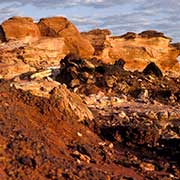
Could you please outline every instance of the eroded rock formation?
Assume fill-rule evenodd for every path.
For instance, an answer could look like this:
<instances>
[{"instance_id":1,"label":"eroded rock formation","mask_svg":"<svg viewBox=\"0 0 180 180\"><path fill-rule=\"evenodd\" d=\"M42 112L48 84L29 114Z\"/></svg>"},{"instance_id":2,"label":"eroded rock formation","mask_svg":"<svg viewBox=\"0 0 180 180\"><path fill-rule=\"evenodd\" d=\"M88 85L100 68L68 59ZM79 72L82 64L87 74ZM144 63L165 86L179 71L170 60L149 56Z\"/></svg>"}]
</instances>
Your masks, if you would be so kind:
<instances>
[{"instance_id":1,"label":"eroded rock formation","mask_svg":"<svg viewBox=\"0 0 180 180\"><path fill-rule=\"evenodd\" d=\"M44 18L39 21L38 26L41 32L42 36L53 37L64 37L65 41L71 52L77 54L82 57L88 57L92 56L94 52L94 48L92 46L89 41L82 37L78 30L77 29L70 21L63 17L52 17L50 18Z\"/></svg>"},{"instance_id":2,"label":"eroded rock formation","mask_svg":"<svg viewBox=\"0 0 180 180\"><path fill-rule=\"evenodd\" d=\"M163 72L171 70L174 66L178 64L177 57L179 56L180 52L177 46L171 44L171 39L167 37L166 37L161 33L154 31L146 31L139 34L132 33L128 33L124 35L120 36L116 36L108 37L104 43L108 45L104 48L101 55L100 56L106 63L110 63L120 58L125 60L126 64L125 63L125 68L131 70L137 70L141 71L151 62L153 62L160 67L163 71Z\"/></svg>"},{"instance_id":3,"label":"eroded rock formation","mask_svg":"<svg viewBox=\"0 0 180 180\"><path fill-rule=\"evenodd\" d=\"M7 20L1 24L0 33L0 38L3 43L0 44L1 56L0 67L6 67L20 63L21 65L24 63L33 68L42 68L50 66L56 66L59 64L59 60L63 59L68 53L72 53L84 58L90 59L94 57L103 61L103 62L112 64L117 60L122 58L125 62L125 69L135 71L135 70L142 71L149 63L153 62L161 69L163 73L167 72L177 76L179 75L180 66L177 59L180 53L179 43L171 43L171 39L165 36L163 33L155 31L145 31L138 34L131 32L129 32L121 36L110 36L111 32L107 29L99 30L101 29L92 30L88 32L79 33L76 27L67 19L63 17L42 18L36 25L31 18L23 17L14 17ZM20 68L22 71L18 69L17 74L26 72L27 68ZM0 73L9 78L14 77L5 72Z\"/></svg>"},{"instance_id":4,"label":"eroded rock formation","mask_svg":"<svg viewBox=\"0 0 180 180\"><path fill-rule=\"evenodd\" d=\"M64 39L64 38L59 37L57 38L42 38L39 40L34 42L27 46L21 48L23 49L19 50L21 51L21 57L26 64L30 64L29 65L38 69L39 68L44 68L50 66L56 66L58 65L60 60L66 56L70 51Z\"/></svg>"},{"instance_id":5,"label":"eroded rock formation","mask_svg":"<svg viewBox=\"0 0 180 180\"><path fill-rule=\"evenodd\" d=\"M21 40L25 42L29 42L34 41L40 38L40 31L37 25L34 23L32 18L28 17L13 17L5 21L1 24L1 29L0 36L2 41L17 40Z\"/></svg>"}]
</instances>

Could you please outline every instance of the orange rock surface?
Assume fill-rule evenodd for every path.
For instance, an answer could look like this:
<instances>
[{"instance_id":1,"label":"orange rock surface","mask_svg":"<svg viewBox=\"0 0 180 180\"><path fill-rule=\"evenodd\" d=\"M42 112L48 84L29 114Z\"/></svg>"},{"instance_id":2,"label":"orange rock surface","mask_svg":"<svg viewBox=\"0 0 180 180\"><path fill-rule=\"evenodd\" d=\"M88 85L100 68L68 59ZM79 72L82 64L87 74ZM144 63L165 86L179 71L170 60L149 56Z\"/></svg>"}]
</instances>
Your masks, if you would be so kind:
<instances>
[{"instance_id":1,"label":"orange rock surface","mask_svg":"<svg viewBox=\"0 0 180 180\"><path fill-rule=\"evenodd\" d=\"M125 62L125 69L133 71L137 70L142 71L150 62L154 62L162 71L164 73L168 72L179 77L180 67L177 58L180 53L180 47L179 43L171 43L171 38L165 36L163 33L150 30L138 34L130 32L120 36L110 36L111 32L106 29L97 29L86 32L80 33L74 25L65 17L53 17L41 19L37 24L33 22L32 18L24 17L13 17L1 23L0 30L0 39L2 43L0 43L0 57L1 77L11 78L16 74L24 73L33 67L37 69L44 68L51 66L55 66L59 65L59 61L64 58L67 54L72 53L83 58L91 59L92 57L96 57L106 63L112 64L119 59L123 59ZM17 72L12 72L2 67L12 67L14 64L16 67L19 62L22 68L11 68ZM22 67L24 63L26 67Z\"/></svg>"},{"instance_id":2,"label":"orange rock surface","mask_svg":"<svg viewBox=\"0 0 180 180\"><path fill-rule=\"evenodd\" d=\"M1 30L0 34L1 40L7 40L5 41L14 40L19 40L21 39L25 41L25 42L34 41L40 38L40 32L38 26L34 23L32 18L26 17L13 17L5 21L1 24Z\"/></svg>"},{"instance_id":3,"label":"orange rock surface","mask_svg":"<svg viewBox=\"0 0 180 180\"><path fill-rule=\"evenodd\" d=\"M132 33L128 33L122 36L117 36L107 37L104 43L106 45L101 54L100 57L102 59L107 63L111 63L118 59L122 59L126 62L125 67L126 69L131 70L137 70L142 71L150 62L154 62L155 63L161 68L163 72L171 70L173 66L178 66L178 63L177 58L180 54L180 50L175 45L171 44L171 39L167 37L166 37L161 33L154 31L146 31L139 34Z\"/></svg>"},{"instance_id":4,"label":"orange rock surface","mask_svg":"<svg viewBox=\"0 0 180 180\"><path fill-rule=\"evenodd\" d=\"M41 19L38 25L41 32L42 36L55 37L64 37L67 45L72 53L78 54L79 56L84 57L89 57L93 55L94 51L94 49L90 43L87 39L83 38L77 29L70 21L63 17L52 17L50 18L45 18Z\"/></svg>"}]
</instances>

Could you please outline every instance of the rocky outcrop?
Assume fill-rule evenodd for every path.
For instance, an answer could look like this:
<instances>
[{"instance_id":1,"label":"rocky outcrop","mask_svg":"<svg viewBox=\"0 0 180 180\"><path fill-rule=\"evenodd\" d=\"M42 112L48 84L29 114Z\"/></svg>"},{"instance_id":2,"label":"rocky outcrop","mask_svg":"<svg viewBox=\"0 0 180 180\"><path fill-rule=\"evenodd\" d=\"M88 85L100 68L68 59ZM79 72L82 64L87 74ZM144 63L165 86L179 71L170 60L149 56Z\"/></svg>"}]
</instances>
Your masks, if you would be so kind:
<instances>
[{"instance_id":1,"label":"rocky outcrop","mask_svg":"<svg viewBox=\"0 0 180 180\"><path fill-rule=\"evenodd\" d=\"M85 180L94 179L136 179L140 180L149 179L167 179L171 180L180 179L179 157L180 151L180 77L172 77L162 72L162 66L150 61L149 56L140 58L139 48L144 48L144 55L149 47L149 54L157 53L157 61L163 61L161 54L170 47L176 52L179 48L178 44L168 44L169 40L160 33L150 32L145 32L141 34L129 33L121 37L113 37L103 36L102 44L109 41L118 39L117 43L120 50L124 49L136 54L128 55L124 50L123 59L119 59L113 64L106 64L100 59L94 57L90 59L82 58L70 52L64 37L45 37L29 44L22 41L11 41L0 44L0 170L0 179L81 179ZM142 72L136 71L129 71L124 68L128 64L127 57L133 58L138 57L137 62L128 60L135 66L143 67L143 60L147 65ZM111 46L106 45L97 57L101 57L106 49L108 53L116 46ZM62 58L66 53L70 53L59 62L58 58ZM134 51L130 51L133 47L137 47ZM178 63L175 67L178 72ZM93 33L98 34L99 30ZM152 60L156 58L155 54ZM58 67L54 67L58 63Z\"/></svg>"},{"instance_id":2,"label":"rocky outcrop","mask_svg":"<svg viewBox=\"0 0 180 180\"><path fill-rule=\"evenodd\" d=\"M95 50L94 56L95 55L100 55L103 50L106 46L105 41L107 36L108 36L112 33L107 29L94 29L96 30L92 30L88 32L83 32L81 33L83 37L87 38L91 43Z\"/></svg>"},{"instance_id":3,"label":"rocky outcrop","mask_svg":"<svg viewBox=\"0 0 180 180\"><path fill-rule=\"evenodd\" d=\"M44 69L48 67L54 66L58 66L59 65L59 61L65 57L69 52L69 50L65 43L63 38L42 38L30 44L23 43L22 41L16 41L10 42L0 45L0 74L1 78L8 79L10 79L16 76L30 71L34 71L37 69Z\"/></svg>"},{"instance_id":4,"label":"rocky outcrop","mask_svg":"<svg viewBox=\"0 0 180 180\"><path fill-rule=\"evenodd\" d=\"M40 28L41 35L36 35L31 32L32 19L15 17L4 23L8 27L7 31L0 26L0 71L0 179L81 179L85 180L94 179L136 179L140 180L149 179L166 179L171 180L180 179L180 165L178 160L180 155L180 68L176 59L180 52L180 43L171 43L171 39L166 37L162 33L154 31L146 31L139 34L131 32L121 36L110 36L110 31L97 29L80 34L73 24L63 17L49 18L43 19L35 26ZM170 76L165 71L172 73L176 72L178 77Z\"/></svg>"},{"instance_id":5,"label":"rocky outcrop","mask_svg":"<svg viewBox=\"0 0 180 180\"><path fill-rule=\"evenodd\" d=\"M28 64L24 62L23 61L20 55L21 53L21 49L24 47L24 43L23 42L15 41L11 41L7 43L0 44L0 79L11 79L22 74L35 71L35 68L32 67Z\"/></svg>"},{"instance_id":6,"label":"rocky outcrop","mask_svg":"<svg viewBox=\"0 0 180 180\"><path fill-rule=\"evenodd\" d=\"M153 31L146 31L139 34L133 33L128 33L124 35L120 36L117 36L107 37L106 42L105 42L107 45L105 49L103 49L102 53L99 57L104 60L104 62L108 63L112 63L116 60L121 58L122 59L126 62L125 67L126 69L131 70L137 70L142 71L150 62L154 62L163 72L171 70L172 67L178 63L177 58L180 53L180 51L177 46L178 45L172 45L170 44L171 40L170 38L164 36L164 34L159 32Z\"/></svg>"},{"instance_id":7,"label":"rocky outcrop","mask_svg":"<svg viewBox=\"0 0 180 180\"><path fill-rule=\"evenodd\" d=\"M73 24L64 17L59 17L47 18L41 19L39 23L37 24L33 22L32 18L22 17L13 17L1 23L0 32L0 39L2 43L0 45L0 64L1 70L0 74L1 78L9 79L14 77L19 74L28 72L32 67L38 69L45 68L51 66L58 66L60 60L64 58L68 53L73 53L82 57L91 57L94 52L94 48L87 39L82 37L82 36ZM10 71L13 69L13 73ZM8 67L9 69L5 68Z\"/></svg>"},{"instance_id":8,"label":"rocky outcrop","mask_svg":"<svg viewBox=\"0 0 180 180\"><path fill-rule=\"evenodd\" d=\"M80 122L86 119L91 120L93 119L93 115L91 111L87 108L87 105L83 103L82 99L76 94L72 92L69 91L65 85L61 85L61 84L49 78L50 79L45 79L41 78L43 79L36 79L28 81L26 80L21 80L17 79L10 85L13 86L17 89L20 89L24 91L27 91L36 96L44 97L49 99L56 104L56 106L64 115L69 117L75 119Z\"/></svg>"},{"instance_id":9,"label":"rocky outcrop","mask_svg":"<svg viewBox=\"0 0 180 180\"><path fill-rule=\"evenodd\" d=\"M59 61L62 59L70 52L68 47L65 42L64 38L60 38L60 37L58 38L43 38L33 43L28 46L22 48L21 53L22 58L24 62L34 67L39 68L44 68L50 66L55 66L59 65Z\"/></svg>"},{"instance_id":10,"label":"rocky outcrop","mask_svg":"<svg viewBox=\"0 0 180 180\"><path fill-rule=\"evenodd\" d=\"M0 79L11 79L15 77L28 72L35 71L35 69L29 66L29 65L22 62L17 62L19 63L11 64L6 64L0 63Z\"/></svg>"},{"instance_id":11,"label":"rocky outcrop","mask_svg":"<svg viewBox=\"0 0 180 180\"><path fill-rule=\"evenodd\" d=\"M61 110L63 112L68 115L73 114L74 114L79 122L84 120L87 119L91 120L93 119L93 115L91 111L87 108L86 104L84 104L81 98L76 94L69 91L64 85L60 85L59 87L54 89L50 98L53 99L55 98L56 102Z\"/></svg>"},{"instance_id":12,"label":"rocky outcrop","mask_svg":"<svg viewBox=\"0 0 180 180\"><path fill-rule=\"evenodd\" d=\"M13 17L5 21L1 24L1 28L0 37L2 41L16 40L20 40L20 39L24 41L25 42L29 42L34 41L40 38L40 32L38 26L34 23L32 18L26 17Z\"/></svg>"},{"instance_id":13,"label":"rocky outcrop","mask_svg":"<svg viewBox=\"0 0 180 180\"><path fill-rule=\"evenodd\" d=\"M94 49L87 39L83 38L77 29L70 21L63 17L53 17L49 18L42 18L38 24L39 30L40 28L41 34L42 36L53 37L63 37L65 40L66 44L69 48L72 54L73 53L74 53L82 57L89 57L93 55L94 51Z\"/></svg>"},{"instance_id":14,"label":"rocky outcrop","mask_svg":"<svg viewBox=\"0 0 180 180\"><path fill-rule=\"evenodd\" d=\"M50 66L58 66L60 60L62 60L67 54L72 53L81 58L91 59L94 57L104 63L111 64L120 59L125 61L124 69L134 71L143 71L146 66L152 62L154 62L159 69L164 73L167 72L172 75L179 76L180 66L177 59L180 53L180 47L179 43L171 43L171 39L163 35L163 33L155 31L145 31L138 34L131 32L129 32L121 36L110 36L111 32L106 29L97 29L86 32L80 33L74 25L67 19L63 17L42 18L37 25L31 18L21 17L14 17L3 22L0 28L0 39L3 43L0 44L0 67L10 67L15 66L13 69L18 72L13 73L5 68L1 68L1 78L13 78L16 74L25 73L31 68L44 69ZM21 68L17 68L20 63ZM25 67L22 67L24 63Z\"/></svg>"}]
</instances>

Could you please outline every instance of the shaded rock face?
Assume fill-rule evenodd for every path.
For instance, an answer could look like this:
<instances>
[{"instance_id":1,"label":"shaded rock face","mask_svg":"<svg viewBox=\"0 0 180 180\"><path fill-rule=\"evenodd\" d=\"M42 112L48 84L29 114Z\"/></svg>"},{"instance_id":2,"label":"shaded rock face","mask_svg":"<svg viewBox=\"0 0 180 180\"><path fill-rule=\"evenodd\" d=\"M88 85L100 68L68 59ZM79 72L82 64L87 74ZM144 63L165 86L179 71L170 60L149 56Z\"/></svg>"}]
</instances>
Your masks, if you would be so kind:
<instances>
[{"instance_id":1,"label":"shaded rock face","mask_svg":"<svg viewBox=\"0 0 180 180\"><path fill-rule=\"evenodd\" d=\"M146 30L148 31L144 31L138 34L140 36L144 38L150 38L157 37L161 37L166 38L171 40L171 38L164 36L165 35L161 32L158 32L154 30Z\"/></svg>"},{"instance_id":2,"label":"shaded rock face","mask_svg":"<svg viewBox=\"0 0 180 180\"><path fill-rule=\"evenodd\" d=\"M100 91L107 93L116 93L130 97L130 99L135 98L137 102L148 102L149 100L154 101L159 101L164 103L179 102L179 80L163 75L160 68L154 63L151 63L147 65L143 72L137 72L139 71L131 72L124 69L125 63L121 58L112 65L104 64L96 59L87 60L74 56L67 55L61 62L59 73L56 77L56 80L61 83L65 83L69 89L75 92L88 95L92 94L96 94Z\"/></svg>"},{"instance_id":3,"label":"shaded rock face","mask_svg":"<svg viewBox=\"0 0 180 180\"><path fill-rule=\"evenodd\" d=\"M177 45L172 45L170 44L171 40L170 38L164 36L164 34L159 32L153 31L146 31L139 34L132 33L128 33L124 35L120 36L115 36L109 37L107 38L105 43L110 45L105 48L100 56L104 61L106 63L112 63L116 60L120 58L124 59L126 63L125 68L129 70L137 70L141 71L151 62L155 62L157 66L159 66L163 72L171 70L171 68L177 64L178 64L177 58L180 53L179 49L178 49Z\"/></svg>"},{"instance_id":4,"label":"shaded rock face","mask_svg":"<svg viewBox=\"0 0 180 180\"><path fill-rule=\"evenodd\" d=\"M158 77L162 77L163 75L161 71L156 65L154 62L151 62L151 63L147 65L147 66L143 71L144 74L147 75L153 74Z\"/></svg>"},{"instance_id":5,"label":"shaded rock face","mask_svg":"<svg viewBox=\"0 0 180 180\"><path fill-rule=\"evenodd\" d=\"M38 24L39 30L40 28L41 34L42 36L55 37L64 37L65 40L67 45L72 53L74 53L82 57L87 57L92 56L94 52L94 48L92 46L89 42L89 41L82 37L78 30L76 28L70 21L63 17L53 17L49 18L42 18Z\"/></svg>"},{"instance_id":6,"label":"shaded rock face","mask_svg":"<svg viewBox=\"0 0 180 180\"><path fill-rule=\"evenodd\" d=\"M125 72L123 68L125 63L122 59L117 60L114 65L110 65L104 64L96 59L87 60L73 55L67 55L60 63L60 73L56 76L56 80L61 83L65 83L68 87L69 88L76 89L88 94L91 92L97 93L100 89L104 89L113 87L117 80L121 74L121 73Z\"/></svg>"},{"instance_id":7,"label":"shaded rock face","mask_svg":"<svg viewBox=\"0 0 180 180\"><path fill-rule=\"evenodd\" d=\"M2 26L0 26L0 42L2 42L6 41L5 36L5 34L3 30Z\"/></svg>"},{"instance_id":8,"label":"shaded rock face","mask_svg":"<svg viewBox=\"0 0 180 180\"><path fill-rule=\"evenodd\" d=\"M1 24L1 29L0 36L2 41L7 40L5 41L14 40L18 40L20 39L26 41L24 42L34 41L40 38L40 32L38 26L34 23L32 18L26 17L13 17L5 21Z\"/></svg>"}]
</instances>

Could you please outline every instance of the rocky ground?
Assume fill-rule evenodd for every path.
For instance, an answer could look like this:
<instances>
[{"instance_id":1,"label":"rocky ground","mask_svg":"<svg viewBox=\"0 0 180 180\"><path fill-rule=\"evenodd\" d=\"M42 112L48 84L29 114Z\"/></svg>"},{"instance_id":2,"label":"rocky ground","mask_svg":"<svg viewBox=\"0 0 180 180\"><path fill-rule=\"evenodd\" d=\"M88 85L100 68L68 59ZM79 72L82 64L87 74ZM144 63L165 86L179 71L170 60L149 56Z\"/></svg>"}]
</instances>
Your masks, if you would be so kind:
<instances>
[{"instance_id":1,"label":"rocky ground","mask_svg":"<svg viewBox=\"0 0 180 180\"><path fill-rule=\"evenodd\" d=\"M180 166L179 162L180 154L180 131L179 127L180 121L179 89L180 83L180 79L166 76L162 74L161 70L153 63L148 66L143 72L132 72L124 70L124 60L119 60L113 65L106 65L96 59L90 61L71 55L69 55L61 61L60 66L47 75L47 72L36 74L29 73L13 80L1 80L0 87L0 179L31 179L84 179L131 180L152 179L175 180L180 178ZM50 90L49 96L41 97L32 95L30 83L39 88L36 92L42 91L46 94L46 89L41 84L42 79L48 81L48 76L53 81L54 77L57 82L55 89ZM34 83L35 80L40 83Z\"/></svg>"},{"instance_id":2,"label":"rocky ground","mask_svg":"<svg viewBox=\"0 0 180 180\"><path fill-rule=\"evenodd\" d=\"M0 180L62 180L147 180L180 180L180 76L179 72L180 68L177 58L180 53L180 43L171 43L171 39L160 32L154 31L145 31L138 34L129 32L121 36L111 36L111 32L106 29L102 30L98 29L87 32L80 33L77 29L68 19L61 17L43 18L36 24L32 18L22 17L14 17L7 20L0 25L0 128Z\"/></svg>"}]
</instances>

